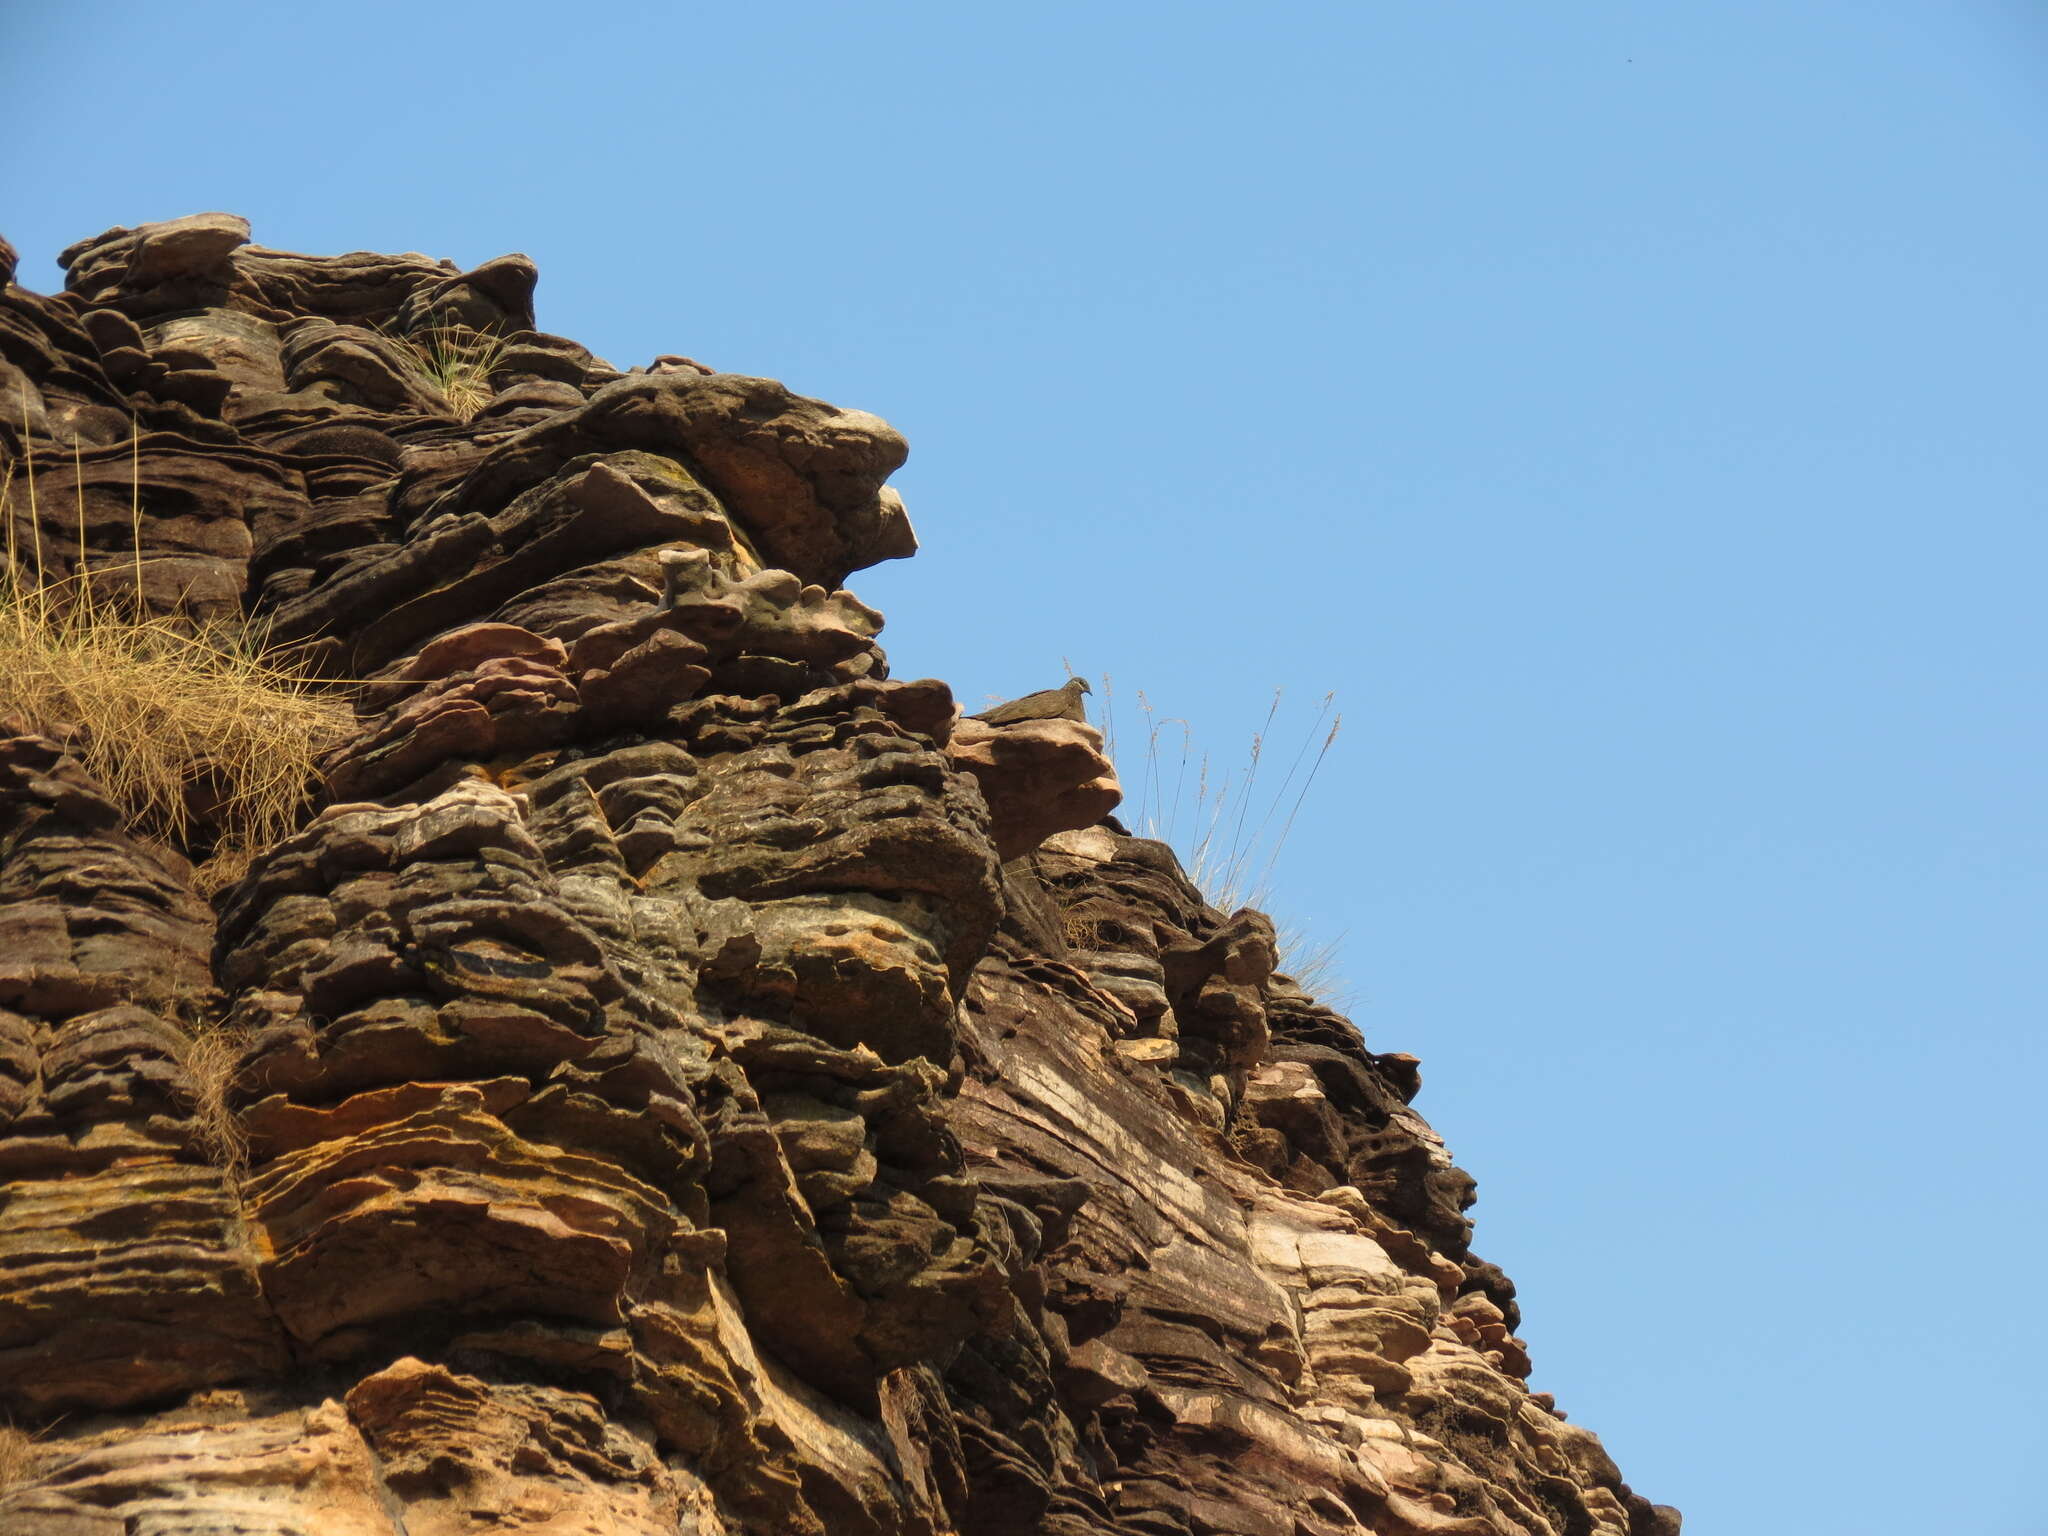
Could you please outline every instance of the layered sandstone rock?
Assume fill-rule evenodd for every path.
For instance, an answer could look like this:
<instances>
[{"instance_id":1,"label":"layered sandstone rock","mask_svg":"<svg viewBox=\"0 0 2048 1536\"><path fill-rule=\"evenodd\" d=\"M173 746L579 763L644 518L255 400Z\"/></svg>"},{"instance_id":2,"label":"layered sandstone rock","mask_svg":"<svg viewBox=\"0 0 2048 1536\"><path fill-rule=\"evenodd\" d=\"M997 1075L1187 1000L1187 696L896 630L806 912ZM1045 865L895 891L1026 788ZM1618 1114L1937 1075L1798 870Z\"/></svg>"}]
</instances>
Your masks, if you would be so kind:
<instances>
[{"instance_id":1,"label":"layered sandstone rock","mask_svg":"<svg viewBox=\"0 0 2048 1536\"><path fill-rule=\"evenodd\" d=\"M0 1529L26 1536L146 1532L424 1536L474 1532L1422 1536L1665 1536L1678 1518L1630 1492L1596 1440L1530 1391L1511 1284L1469 1250L1471 1185L1415 1111L1416 1062L1381 1053L1280 974L1266 918L1208 908L1167 849L1104 821L1117 792L1098 737L1074 722L963 723L944 683L893 680L847 574L916 547L888 478L906 449L884 422L674 358L625 373L532 326L533 265L514 255L466 273L417 255L305 257L253 247L242 220L205 214L73 246L64 294L0 293L0 452L38 497L14 496L14 549L49 578L141 565L147 603L161 613L255 612L347 685L359 725L325 762L302 825L209 904L182 849L139 837L60 740L0 738L0 1404L30 1441L0 1499ZM497 337L486 405L463 421L402 344L451 326Z\"/></svg>"}]
</instances>

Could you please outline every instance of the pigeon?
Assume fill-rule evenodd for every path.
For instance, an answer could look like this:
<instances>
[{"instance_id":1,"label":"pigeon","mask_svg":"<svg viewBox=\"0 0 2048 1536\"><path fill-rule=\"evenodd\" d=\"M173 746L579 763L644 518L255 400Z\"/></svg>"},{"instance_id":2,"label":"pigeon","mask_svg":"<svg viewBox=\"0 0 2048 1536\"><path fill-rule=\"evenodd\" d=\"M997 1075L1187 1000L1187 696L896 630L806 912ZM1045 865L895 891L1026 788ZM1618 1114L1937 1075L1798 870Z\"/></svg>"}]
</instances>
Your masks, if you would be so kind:
<instances>
[{"instance_id":1,"label":"pigeon","mask_svg":"<svg viewBox=\"0 0 2048 1536\"><path fill-rule=\"evenodd\" d=\"M1001 725L1040 720L1072 720L1086 723L1086 716L1080 697L1092 691L1084 678L1072 677L1061 688L1036 692L970 717L994 725Z\"/></svg>"}]
</instances>

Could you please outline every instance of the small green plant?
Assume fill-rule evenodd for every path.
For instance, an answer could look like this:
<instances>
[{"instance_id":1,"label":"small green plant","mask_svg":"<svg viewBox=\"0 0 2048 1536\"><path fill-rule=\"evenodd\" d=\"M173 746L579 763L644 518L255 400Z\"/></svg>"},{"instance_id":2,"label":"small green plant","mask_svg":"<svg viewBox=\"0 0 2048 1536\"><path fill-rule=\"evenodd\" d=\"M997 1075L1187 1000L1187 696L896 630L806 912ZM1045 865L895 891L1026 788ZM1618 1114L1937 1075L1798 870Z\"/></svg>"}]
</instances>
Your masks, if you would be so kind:
<instances>
[{"instance_id":1,"label":"small green plant","mask_svg":"<svg viewBox=\"0 0 2048 1536\"><path fill-rule=\"evenodd\" d=\"M130 518L134 545L124 566L92 565L86 545L82 488L77 509L78 550L71 574L53 578L44 573L35 458L30 449L15 463L0 454L0 522L5 528L5 572L0 574L0 716L13 716L30 731L67 739L138 832L183 849L191 846L196 806L204 806L210 852L233 860L282 837L297 823L317 754L347 729L353 712L284 657L263 654L261 629L239 621L197 621L177 613L153 613L145 600L145 559L140 548L139 440Z\"/></svg>"},{"instance_id":2,"label":"small green plant","mask_svg":"<svg viewBox=\"0 0 2048 1536\"><path fill-rule=\"evenodd\" d=\"M428 327L392 338L415 371L444 398L451 414L464 423L473 419L496 395L488 380L500 364L508 344L500 335L449 322L438 322Z\"/></svg>"}]
</instances>

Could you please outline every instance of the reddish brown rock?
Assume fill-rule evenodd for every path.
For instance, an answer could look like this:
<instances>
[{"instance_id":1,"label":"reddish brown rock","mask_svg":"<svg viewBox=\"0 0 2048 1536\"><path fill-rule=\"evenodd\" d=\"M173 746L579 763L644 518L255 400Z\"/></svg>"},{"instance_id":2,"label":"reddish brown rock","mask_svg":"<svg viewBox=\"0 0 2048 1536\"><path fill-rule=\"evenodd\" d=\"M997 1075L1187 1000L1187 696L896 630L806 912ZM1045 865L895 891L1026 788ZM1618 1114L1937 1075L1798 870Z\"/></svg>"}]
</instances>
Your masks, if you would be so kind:
<instances>
[{"instance_id":1,"label":"reddish brown rock","mask_svg":"<svg viewBox=\"0 0 2048 1536\"><path fill-rule=\"evenodd\" d=\"M626 377L597 390L583 409L531 429L494 452L463 486L461 506L499 505L580 455L634 449L682 458L741 526L764 560L796 573L801 580L835 587L852 570L914 553L915 543L899 497L883 495L883 482L908 456L904 440L877 417L797 396L774 380L684 370Z\"/></svg>"},{"instance_id":2,"label":"reddish brown rock","mask_svg":"<svg viewBox=\"0 0 2048 1536\"><path fill-rule=\"evenodd\" d=\"M141 843L59 740L0 738L0 1412L38 1437L21 1479L0 1491L0 1529L35 1536L186 1530L428 1536L470 1531L945 1536L1673 1536L1678 1517L1631 1492L1594 1438L1533 1393L1512 1282L1472 1251L1472 1184L1413 1106L1420 1074L1279 974L1269 920L1210 908L1167 848L1116 828L1114 771L1081 721L965 722L943 682L889 680L877 614L838 586L848 572L915 548L888 477L905 448L885 423L666 354L628 374L532 327L533 264L511 255L466 272L419 255L308 257L254 247L239 219L208 214L103 234L68 251L65 298L0 289L1 448L58 492L16 528L46 573L70 571L55 509L85 503L86 567L112 582L140 556L150 608L256 612L352 684L356 726L328 756L306 818L209 904L180 857ZM506 343L468 422L412 367L403 338L484 329Z\"/></svg>"},{"instance_id":3,"label":"reddish brown rock","mask_svg":"<svg viewBox=\"0 0 2048 1536\"><path fill-rule=\"evenodd\" d=\"M989 804L998 854L1006 862L1031 851L1055 833L1090 827L1103 819L1122 799L1114 768L1103 752L1101 734L1083 723L1064 720L1032 720L996 726L971 717L955 725L946 748L949 760L975 778Z\"/></svg>"},{"instance_id":4,"label":"reddish brown rock","mask_svg":"<svg viewBox=\"0 0 2048 1536\"><path fill-rule=\"evenodd\" d=\"M19 1414L115 1408L278 1370L287 1357L262 1292L233 1179L203 1121L208 1089L194 1079L193 1041L208 1013L210 916L179 875L119 829L119 813L55 742L19 736L0 741L0 1091L0 1393Z\"/></svg>"}]
</instances>

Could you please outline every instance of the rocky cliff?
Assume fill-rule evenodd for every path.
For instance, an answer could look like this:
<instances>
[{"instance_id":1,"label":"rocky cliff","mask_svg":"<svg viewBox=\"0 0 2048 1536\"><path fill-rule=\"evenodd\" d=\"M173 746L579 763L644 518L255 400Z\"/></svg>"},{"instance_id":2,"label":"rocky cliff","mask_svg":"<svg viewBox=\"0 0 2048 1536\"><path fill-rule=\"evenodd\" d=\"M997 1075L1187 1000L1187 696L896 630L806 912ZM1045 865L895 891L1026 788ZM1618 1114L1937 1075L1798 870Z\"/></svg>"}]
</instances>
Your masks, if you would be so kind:
<instances>
[{"instance_id":1,"label":"rocky cliff","mask_svg":"<svg viewBox=\"0 0 2048 1536\"><path fill-rule=\"evenodd\" d=\"M1411 1105L1419 1074L1278 973L1268 919L1209 908L1165 846L1121 832L1112 769L1085 723L964 721L945 683L893 680L848 574L916 547L890 477L907 450L886 422L673 356L624 372L533 324L534 265L512 255L467 272L414 254L307 257L254 246L241 219L210 214L98 236L66 251L63 294L27 292L0 244L0 447L14 481L9 546L45 588L127 565L154 613L257 616L350 706L297 826L222 887L194 874L217 832L203 803L176 836L138 826L81 764L77 731L0 723L0 1400L0 1529L12 1536L438 1536L458 1532L1146 1536L1668 1535L1679 1519L1628 1490L1596 1438L1531 1391L1512 1284L1469 1248L1471 1184ZM453 336L485 360L467 404L416 344Z\"/></svg>"}]
</instances>

